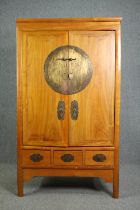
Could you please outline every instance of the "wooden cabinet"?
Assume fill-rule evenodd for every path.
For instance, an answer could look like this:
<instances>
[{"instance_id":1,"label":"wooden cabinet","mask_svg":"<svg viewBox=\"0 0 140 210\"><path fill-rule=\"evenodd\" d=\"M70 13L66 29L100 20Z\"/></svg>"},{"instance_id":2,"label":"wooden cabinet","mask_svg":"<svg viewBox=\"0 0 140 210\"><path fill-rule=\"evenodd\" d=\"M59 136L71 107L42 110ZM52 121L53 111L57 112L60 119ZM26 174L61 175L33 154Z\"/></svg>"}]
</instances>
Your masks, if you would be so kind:
<instances>
[{"instance_id":1,"label":"wooden cabinet","mask_svg":"<svg viewBox=\"0 0 140 210\"><path fill-rule=\"evenodd\" d=\"M121 56L120 47L120 17L112 18L87 18L25 19L17 19L17 104L18 156L17 160L18 164L18 195L23 196L23 183L35 176L75 176L100 177L109 182L113 182L113 196L117 199L119 192L119 147L120 113L120 60Z\"/></svg>"}]
</instances>

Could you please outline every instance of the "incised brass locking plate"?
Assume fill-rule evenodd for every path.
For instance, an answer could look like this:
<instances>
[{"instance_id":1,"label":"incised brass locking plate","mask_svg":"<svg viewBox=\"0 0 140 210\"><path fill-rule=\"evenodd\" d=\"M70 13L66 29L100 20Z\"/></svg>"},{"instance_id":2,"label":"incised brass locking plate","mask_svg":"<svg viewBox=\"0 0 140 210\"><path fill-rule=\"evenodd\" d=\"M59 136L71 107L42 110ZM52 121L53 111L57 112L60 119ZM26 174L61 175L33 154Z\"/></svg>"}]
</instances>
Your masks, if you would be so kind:
<instances>
[{"instance_id":1,"label":"incised brass locking plate","mask_svg":"<svg viewBox=\"0 0 140 210\"><path fill-rule=\"evenodd\" d=\"M77 93L82 90L87 86L91 79L93 70L92 69L92 64L87 54L81 49L77 47L69 45L65 45L67 46L62 46L57 48L50 53L47 58L45 62L45 70L44 72L46 81L51 88L57 92L63 94L68 94L68 95L72 94Z\"/></svg>"}]
</instances>

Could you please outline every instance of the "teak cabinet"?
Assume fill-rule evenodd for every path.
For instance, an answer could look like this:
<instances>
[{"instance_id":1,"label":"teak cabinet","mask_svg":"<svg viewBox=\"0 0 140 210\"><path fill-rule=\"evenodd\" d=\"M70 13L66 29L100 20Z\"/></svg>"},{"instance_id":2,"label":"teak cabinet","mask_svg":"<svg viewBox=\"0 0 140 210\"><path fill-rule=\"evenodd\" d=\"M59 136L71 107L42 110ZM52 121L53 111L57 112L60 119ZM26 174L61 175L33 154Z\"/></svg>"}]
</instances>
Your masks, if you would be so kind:
<instances>
[{"instance_id":1,"label":"teak cabinet","mask_svg":"<svg viewBox=\"0 0 140 210\"><path fill-rule=\"evenodd\" d=\"M119 158L120 112L120 90L121 52L120 27L121 17L114 17L112 18L87 18L25 19L17 19L17 117L18 145L17 149L18 153L17 157L18 167L18 195L23 196L23 185L24 181L28 181L35 176L71 176L102 177L105 181L113 183L113 197L117 198L119 193Z\"/></svg>"}]
</instances>

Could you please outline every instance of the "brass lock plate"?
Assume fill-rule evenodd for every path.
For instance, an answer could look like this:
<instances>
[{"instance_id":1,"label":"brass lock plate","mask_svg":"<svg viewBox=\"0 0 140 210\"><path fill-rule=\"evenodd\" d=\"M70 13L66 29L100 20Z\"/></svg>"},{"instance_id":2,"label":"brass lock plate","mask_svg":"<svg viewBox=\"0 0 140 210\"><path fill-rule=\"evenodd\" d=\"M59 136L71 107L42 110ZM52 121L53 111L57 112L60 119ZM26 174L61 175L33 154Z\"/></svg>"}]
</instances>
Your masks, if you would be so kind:
<instances>
[{"instance_id":1,"label":"brass lock plate","mask_svg":"<svg viewBox=\"0 0 140 210\"><path fill-rule=\"evenodd\" d=\"M89 83L92 77L93 70L92 69L92 64L88 55L81 49L77 47L69 45L65 45L67 46L62 46L57 48L50 53L46 59L44 69L45 79L49 86L54 90L59 93L69 95L77 93L83 90Z\"/></svg>"}]
</instances>

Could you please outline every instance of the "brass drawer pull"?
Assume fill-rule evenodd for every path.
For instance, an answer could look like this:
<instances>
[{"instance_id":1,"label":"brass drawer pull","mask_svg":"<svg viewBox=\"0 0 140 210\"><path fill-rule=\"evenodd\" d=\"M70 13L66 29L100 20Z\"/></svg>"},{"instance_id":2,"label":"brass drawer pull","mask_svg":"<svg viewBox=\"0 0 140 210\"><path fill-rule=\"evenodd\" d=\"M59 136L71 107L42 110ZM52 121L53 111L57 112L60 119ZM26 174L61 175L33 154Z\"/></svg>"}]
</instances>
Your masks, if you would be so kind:
<instances>
[{"instance_id":1,"label":"brass drawer pull","mask_svg":"<svg viewBox=\"0 0 140 210\"><path fill-rule=\"evenodd\" d=\"M63 101L59 101L58 103L57 112L57 116L59 120L64 120L65 112L65 102Z\"/></svg>"},{"instance_id":2,"label":"brass drawer pull","mask_svg":"<svg viewBox=\"0 0 140 210\"><path fill-rule=\"evenodd\" d=\"M32 160L34 162L41 162L39 161L43 160L43 156L39 154L33 154L30 156L30 160Z\"/></svg>"},{"instance_id":3,"label":"brass drawer pull","mask_svg":"<svg viewBox=\"0 0 140 210\"><path fill-rule=\"evenodd\" d=\"M61 160L63 160L65 162L72 162L74 160L74 156L71 154L65 154L61 156Z\"/></svg>"},{"instance_id":4,"label":"brass drawer pull","mask_svg":"<svg viewBox=\"0 0 140 210\"><path fill-rule=\"evenodd\" d=\"M95 160L97 162L104 162L106 160L106 156L103 154L97 154L93 156L93 160Z\"/></svg>"},{"instance_id":5,"label":"brass drawer pull","mask_svg":"<svg viewBox=\"0 0 140 210\"><path fill-rule=\"evenodd\" d=\"M71 108L70 113L71 111L71 116L72 120L77 120L79 111L78 110L78 102L75 100L71 102Z\"/></svg>"}]
</instances>

